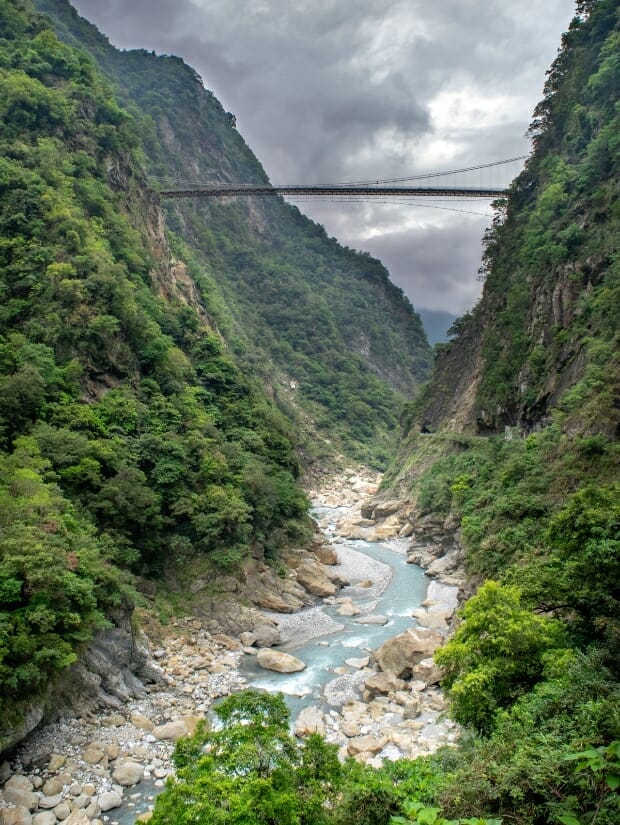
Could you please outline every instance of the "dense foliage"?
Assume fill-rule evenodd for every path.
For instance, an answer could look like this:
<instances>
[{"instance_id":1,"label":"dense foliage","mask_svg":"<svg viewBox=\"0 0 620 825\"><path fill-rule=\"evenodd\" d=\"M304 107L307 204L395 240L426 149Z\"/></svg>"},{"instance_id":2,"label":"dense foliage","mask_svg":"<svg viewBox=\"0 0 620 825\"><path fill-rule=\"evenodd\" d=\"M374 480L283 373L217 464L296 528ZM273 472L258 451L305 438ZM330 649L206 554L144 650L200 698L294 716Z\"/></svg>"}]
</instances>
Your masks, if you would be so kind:
<instances>
[{"instance_id":1,"label":"dense foliage","mask_svg":"<svg viewBox=\"0 0 620 825\"><path fill-rule=\"evenodd\" d=\"M453 713L470 731L443 777L444 784L433 800L449 815L495 815L518 823L611 824L620 820L619 771L620 514L618 393L620 382L618 335L620 329L618 176L620 159L618 93L620 82L618 3L611 0L582 2L549 75L533 126L534 151L487 236L484 294L478 306L452 328L456 339L441 351L433 379L403 417L407 437L398 466L391 468L387 483L406 487L421 514L458 523L468 572L479 592L465 604L455 636L439 653ZM471 387L459 385L459 358L470 356Z\"/></svg>"},{"instance_id":2,"label":"dense foliage","mask_svg":"<svg viewBox=\"0 0 620 825\"><path fill-rule=\"evenodd\" d=\"M253 379L245 376L210 319L210 297L205 278L201 298L189 303L175 286L176 269L152 241L155 206L149 198L135 155L137 141L130 117L119 106L87 56L60 42L44 21L13 2L2 0L0 8L0 443L0 688L3 713L13 698L41 690L51 675L74 660L74 651L104 619L106 605L121 598L119 567L154 575L169 561L205 553L216 567L233 564L252 551L273 554L278 546L304 537L306 499L294 480L298 470L290 427Z\"/></svg>"},{"instance_id":3,"label":"dense foliage","mask_svg":"<svg viewBox=\"0 0 620 825\"><path fill-rule=\"evenodd\" d=\"M404 825L412 821L426 825L501 825L498 821L480 819L447 821L439 816L440 808L426 806L411 800L411 796L431 793L438 787L436 767L431 759L393 763L378 772L349 759L341 765L337 757L337 746L328 744L317 734L310 735L303 744L290 735L288 710L281 694L269 695L253 689L226 698L215 710L220 724L211 733L203 727L190 739L179 741L174 756L178 774L157 799L152 819L153 825L183 825L196 822L225 825L389 825ZM413 820L405 820L400 814L408 814Z\"/></svg>"},{"instance_id":4,"label":"dense foliage","mask_svg":"<svg viewBox=\"0 0 620 825\"><path fill-rule=\"evenodd\" d=\"M207 272L222 291L227 312L217 314L218 325L243 364L271 386L274 399L304 434L303 455L307 461L339 449L374 466L383 467L394 450L397 419L403 396L411 396L430 368L430 350L419 319L400 289L392 284L379 261L342 247L321 228L282 200L269 198L223 202L179 201L166 204L168 224L177 234L183 259L194 258L195 271ZM60 37L89 51L115 86L115 90L138 123L145 164L152 175L185 180L267 183L265 173L215 97L204 89L197 75L178 58L157 56L143 50L119 52L91 25L77 16L66 0L35 0L38 8L51 14Z\"/></svg>"}]
</instances>

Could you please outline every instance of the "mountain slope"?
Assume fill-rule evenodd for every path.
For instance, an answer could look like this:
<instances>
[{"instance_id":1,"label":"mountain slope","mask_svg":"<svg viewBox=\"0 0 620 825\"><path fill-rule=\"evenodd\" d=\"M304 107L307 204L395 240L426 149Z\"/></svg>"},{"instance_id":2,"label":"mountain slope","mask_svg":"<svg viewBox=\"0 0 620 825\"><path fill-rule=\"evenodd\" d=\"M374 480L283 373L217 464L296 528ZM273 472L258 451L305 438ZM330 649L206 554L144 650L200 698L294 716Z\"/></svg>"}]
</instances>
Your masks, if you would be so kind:
<instances>
[{"instance_id":1,"label":"mountain slope","mask_svg":"<svg viewBox=\"0 0 620 825\"><path fill-rule=\"evenodd\" d=\"M383 496L402 496L423 541L425 522L438 533L454 533L463 548L470 589L479 593L466 604L455 638L438 655L455 718L477 732L443 768L444 787L437 799L452 816L491 815L522 823L616 823L620 810L615 774L620 738L618 708L620 665L620 481L620 372L618 338L620 330L620 110L620 20L617 0L582 1L552 68L532 126L534 148L525 170L516 180L486 239L484 292L478 306L455 324L456 338L441 348L431 380L403 416L404 434L399 457L386 476Z\"/></svg>"},{"instance_id":2,"label":"mountain slope","mask_svg":"<svg viewBox=\"0 0 620 825\"><path fill-rule=\"evenodd\" d=\"M163 216L142 172L130 117L119 105L87 56L60 42L44 20L12 2L0 0L0 514L0 714L4 720L0 741L23 708L17 703L44 692L94 632L135 598L128 570L150 575L196 556L206 559L216 574L251 554L273 556L280 547L303 540L309 533L305 497L295 481L299 469L290 425L226 346L214 320L219 311L203 278L200 294L185 265L171 255L163 230Z\"/></svg>"},{"instance_id":3,"label":"mountain slope","mask_svg":"<svg viewBox=\"0 0 620 825\"><path fill-rule=\"evenodd\" d=\"M221 290L228 314L219 324L234 350L271 389L276 400L308 435L302 453L310 462L318 451L334 452L330 442L357 458L382 466L393 448L393 433L402 396L410 397L429 371L430 351L420 320L399 288L392 284L383 266L372 258L341 247L295 208L278 198L221 202L185 201L165 204L168 225L178 238L177 252L193 262L192 272L208 272ZM90 51L136 118L149 172L157 176L202 181L268 182L265 173L214 96L204 89L196 73L177 58L156 56L145 51L117 52L95 28L78 16L65 0L36 0L37 8L50 14L60 37Z\"/></svg>"}]
</instances>

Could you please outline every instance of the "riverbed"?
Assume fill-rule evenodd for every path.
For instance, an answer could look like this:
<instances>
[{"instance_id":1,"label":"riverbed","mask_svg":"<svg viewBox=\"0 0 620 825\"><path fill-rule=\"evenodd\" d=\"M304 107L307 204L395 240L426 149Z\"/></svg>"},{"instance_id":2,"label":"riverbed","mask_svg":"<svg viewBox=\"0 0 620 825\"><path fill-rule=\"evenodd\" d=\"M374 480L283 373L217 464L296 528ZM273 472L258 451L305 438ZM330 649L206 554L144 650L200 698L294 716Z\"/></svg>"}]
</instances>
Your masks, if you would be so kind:
<instances>
[{"instance_id":1,"label":"riverbed","mask_svg":"<svg viewBox=\"0 0 620 825\"><path fill-rule=\"evenodd\" d=\"M306 670L297 673L285 674L262 670L252 656L245 656L239 669L251 686L274 692L279 691L284 693L293 718L306 706L317 706L327 711L341 702L333 703L324 695L325 687L335 679L360 670L346 663L350 659L363 660L386 640L414 625L412 610L421 606L427 595L429 580L419 566L407 564L405 552L408 540L391 539L379 542L344 540L335 545L340 563L332 569L351 584L339 591L338 596L296 614L269 614L278 624L284 643L279 649L293 654L306 664ZM317 507L311 512L328 538L333 539L337 521L346 512L346 508ZM351 688L343 694L352 700L358 697L353 676ZM355 615L341 615L342 606L353 604Z\"/></svg>"}]
</instances>

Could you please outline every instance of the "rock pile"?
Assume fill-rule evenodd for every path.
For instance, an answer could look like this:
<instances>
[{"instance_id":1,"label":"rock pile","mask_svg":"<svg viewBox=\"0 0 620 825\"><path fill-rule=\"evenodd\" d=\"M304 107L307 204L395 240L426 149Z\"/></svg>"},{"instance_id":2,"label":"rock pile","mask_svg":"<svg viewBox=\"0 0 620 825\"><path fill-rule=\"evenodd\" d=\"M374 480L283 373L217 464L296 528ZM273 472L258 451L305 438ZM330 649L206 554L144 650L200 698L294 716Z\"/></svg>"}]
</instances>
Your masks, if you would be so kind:
<instances>
[{"instance_id":1,"label":"rock pile","mask_svg":"<svg viewBox=\"0 0 620 825\"><path fill-rule=\"evenodd\" d=\"M12 762L0 765L0 779L3 783L0 799L0 825L102 825L106 822L114 823L121 808L128 809L136 815L152 806L153 797L173 772L171 756L176 740L194 732L199 721L204 720L213 700L246 686L237 669L243 646L240 641L222 634L210 634L197 619L173 621L160 648L153 654L164 675L165 684L151 687L143 696L110 713L108 709L89 716L55 723L36 732L18 749Z\"/></svg>"}]
</instances>

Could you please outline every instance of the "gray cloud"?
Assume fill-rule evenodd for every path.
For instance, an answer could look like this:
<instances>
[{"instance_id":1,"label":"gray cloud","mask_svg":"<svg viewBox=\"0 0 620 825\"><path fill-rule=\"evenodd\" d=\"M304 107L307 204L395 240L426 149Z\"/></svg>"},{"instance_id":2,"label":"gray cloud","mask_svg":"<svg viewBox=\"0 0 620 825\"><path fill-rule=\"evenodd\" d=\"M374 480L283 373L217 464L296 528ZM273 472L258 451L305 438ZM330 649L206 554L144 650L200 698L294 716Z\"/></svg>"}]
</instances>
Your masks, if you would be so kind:
<instances>
[{"instance_id":1,"label":"gray cloud","mask_svg":"<svg viewBox=\"0 0 620 825\"><path fill-rule=\"evenodd\" d=\"M524 134L543 85L544 76L573 13L574 0L440 0L239 0L73 0L79 11L98 25L116 45L179 54L198 71L226 108L237 113L239 128L275 182L321 182L383 178L465 166L526 153L529 146ZM476 300L479 288L476 278L485 219L442 210L374 205L313 204L301 204L303 211L325 224L328 231L350 246L361 247L382 259L415 304L463 312ZM481 176L469 182L500 185L508 181ZM484 204L454 207L485 211Z\"/></svg>"}]
</instances>

